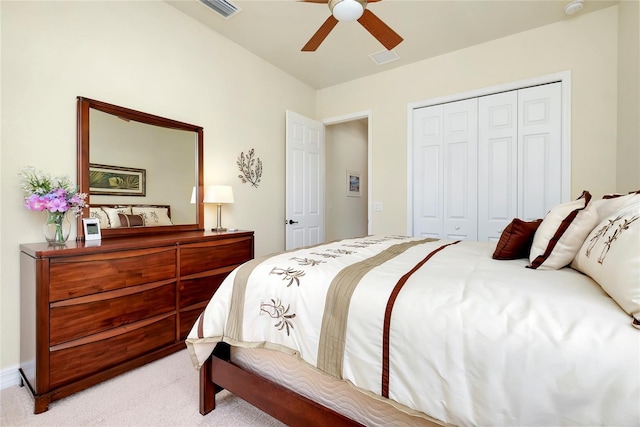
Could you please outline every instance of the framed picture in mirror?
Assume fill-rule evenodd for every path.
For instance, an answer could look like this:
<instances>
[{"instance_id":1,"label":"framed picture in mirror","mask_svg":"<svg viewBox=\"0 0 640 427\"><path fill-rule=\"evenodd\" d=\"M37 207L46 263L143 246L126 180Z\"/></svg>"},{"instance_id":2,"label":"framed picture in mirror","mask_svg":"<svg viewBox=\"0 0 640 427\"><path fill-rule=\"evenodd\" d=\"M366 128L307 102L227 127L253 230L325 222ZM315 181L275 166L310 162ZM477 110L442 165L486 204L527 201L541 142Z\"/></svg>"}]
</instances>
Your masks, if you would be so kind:
<instances>
[{"instance_id":1,"label":"framed picture in mirror","mask_svg":"<svg viewBox=\"0 0 640 427\"><path fill-rule=\"evenodd\" d=\"M89 166L89 186L90 194L95 195L113 195L146 196L146 173L145 169L105 165L91 163Z\"/></svg>"}]
</instances>

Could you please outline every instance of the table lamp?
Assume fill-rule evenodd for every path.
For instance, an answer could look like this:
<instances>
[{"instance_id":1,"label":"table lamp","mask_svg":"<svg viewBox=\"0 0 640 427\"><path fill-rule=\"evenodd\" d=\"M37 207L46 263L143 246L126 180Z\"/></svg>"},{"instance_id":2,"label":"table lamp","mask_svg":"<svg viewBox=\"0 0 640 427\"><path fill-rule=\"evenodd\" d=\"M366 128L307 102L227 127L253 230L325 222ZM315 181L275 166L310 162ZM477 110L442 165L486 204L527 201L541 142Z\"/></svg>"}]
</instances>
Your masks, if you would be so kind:
<instances>
[{"instance_id":1,"label":"table lamp","mask_svg":"<svg viewBox=\"0 0 640 427\"><path fill-rule=\"evenodd\" d=\"M233 191L231 186L217 185L212 185L205 188L203 203L213 204L217 204L217 226L211 230L214 231L225 231L228 229L221 226L221 204L234 203Z\"/></svg>"}]
</instances>

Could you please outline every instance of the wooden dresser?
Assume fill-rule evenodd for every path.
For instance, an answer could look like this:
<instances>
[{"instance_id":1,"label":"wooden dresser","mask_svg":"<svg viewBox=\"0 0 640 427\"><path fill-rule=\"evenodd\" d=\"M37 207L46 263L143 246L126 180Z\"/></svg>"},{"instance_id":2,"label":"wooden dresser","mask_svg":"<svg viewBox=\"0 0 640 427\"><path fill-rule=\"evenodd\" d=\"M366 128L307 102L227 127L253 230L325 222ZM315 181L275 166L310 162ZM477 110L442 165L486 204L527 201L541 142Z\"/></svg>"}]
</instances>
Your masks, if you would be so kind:
<instances>
[{"instance_id":1,"label":"wooden dresser","mask_svg":"<svg viewBox=\"0 0 640 427\"><path fill-rule=\"evenodd\" d=\"M196 231L156 235L107 239L96 242L70 242L60 249L43 243L21 245L21 380L29 387L35 398L35 413L46 412L49 403L184 348L184 339L210 298L231 270L254 256L254 235L250 230L224 233Z\"/></svg>"}]
</instances>

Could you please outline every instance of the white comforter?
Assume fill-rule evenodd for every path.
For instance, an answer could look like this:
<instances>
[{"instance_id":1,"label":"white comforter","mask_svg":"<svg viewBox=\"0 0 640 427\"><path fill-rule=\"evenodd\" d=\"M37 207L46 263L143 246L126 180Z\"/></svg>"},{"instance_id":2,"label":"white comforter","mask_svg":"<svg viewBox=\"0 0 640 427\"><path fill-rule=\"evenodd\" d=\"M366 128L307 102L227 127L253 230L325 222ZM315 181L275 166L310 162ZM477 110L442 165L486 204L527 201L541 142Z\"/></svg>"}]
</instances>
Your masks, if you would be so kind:
<instances>
[{"instance_id":1,"label":"white comforter","mask_svg":"<svg viewBox=\"0 0 640 427\"><path fill-rule=\"evenodd\" d=\"M204 363L219 340L242 346L265 346L296 354L308 363L376 394L381 394L384 317L388 301L400 279L435 250L442 248L410 275L397 294L390 316L388 371L388 398L442 421L461 426L640 426L640 332L630 325L630 317L589 278L567 267L556 272L526 269L527 260L499 261L490 258L495 244L474 242L424 241L413 237L373 237L345 240L253 261L228 276L188 335L187 345L196 367ZM329 285L335 276L357 265L366 268L350 292L337 291ZM346 336L338 334L333 305L346 304ZM380 256L401 245L404 250L386 258ZM249 276L246 288L240 283L242 274Z\"/></svg>"}]
</instances>

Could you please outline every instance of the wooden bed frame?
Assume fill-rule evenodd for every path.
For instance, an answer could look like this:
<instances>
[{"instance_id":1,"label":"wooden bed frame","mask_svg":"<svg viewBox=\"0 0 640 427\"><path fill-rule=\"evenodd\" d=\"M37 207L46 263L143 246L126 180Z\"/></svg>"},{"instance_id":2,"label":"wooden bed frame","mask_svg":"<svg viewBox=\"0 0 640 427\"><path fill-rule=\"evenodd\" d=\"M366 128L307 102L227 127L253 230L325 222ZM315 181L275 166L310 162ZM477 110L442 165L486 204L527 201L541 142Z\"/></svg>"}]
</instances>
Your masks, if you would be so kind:
<instances>
[{"instance_id":1,"label":"wooden bed frame","mask_svg":"<svg viewBox=\"0 0 640 427\"><path fill-rule=\"evenodd\" d=\"M318 427L330 425L331 427L352 426L358 426L362 425L287 388L241 368L230 361L230 346L225 343L219 343L207 361L200 369L200 390L199 401L201 414L205 415L215 409L215 394L220 390L225 389L284 423L290 426Z\"/></svg>"}]
</instances>

